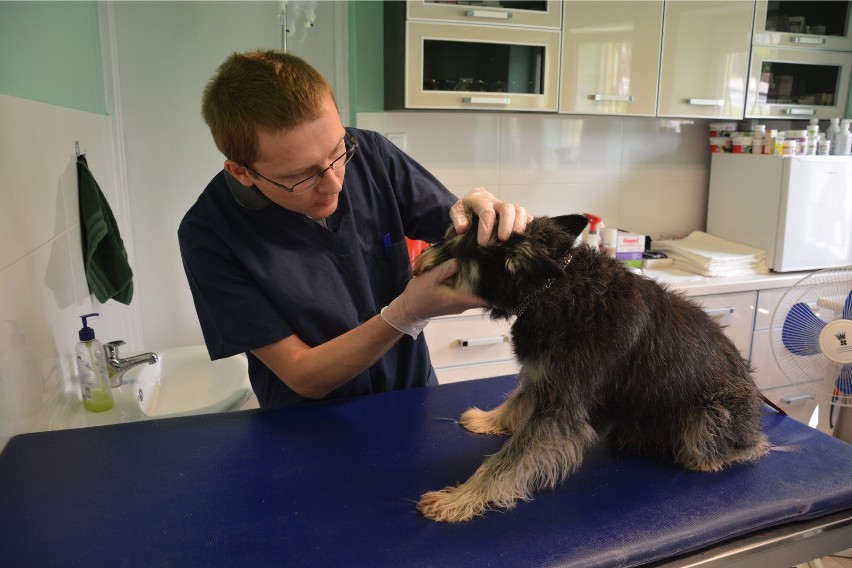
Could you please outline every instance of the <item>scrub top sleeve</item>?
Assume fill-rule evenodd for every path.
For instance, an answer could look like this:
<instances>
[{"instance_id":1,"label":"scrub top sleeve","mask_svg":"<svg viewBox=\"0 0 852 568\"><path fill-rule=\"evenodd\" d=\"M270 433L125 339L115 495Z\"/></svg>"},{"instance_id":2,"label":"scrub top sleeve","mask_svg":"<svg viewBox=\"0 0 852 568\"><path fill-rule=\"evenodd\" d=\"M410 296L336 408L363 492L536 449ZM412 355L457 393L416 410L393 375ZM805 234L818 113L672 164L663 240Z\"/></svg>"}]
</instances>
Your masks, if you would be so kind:
<instances>
[{"instance_id":1,"label":"scrub top sleeve","mask_svg":"<svg viewBox=\"0 0 852 568\"><path fill-rule=\"evenodd\" d=\"M401 150L379 133L372 133L375 147L385 167L398 203L405 231L407 237L432 243L440 241L451 224L449 209L458 199L432 174L416 161Z\"/></svg>"},{"instance_id":2,"label":"scrub top sleeve","mask_svg":"<svg viewBox=\"0 0 852 568\"><path fill-rule=\"evenodd\" d=\"M271 344L293 334L291 326L241 265L224 246L216 247L197 244L195 239L184 234L180 240L183 263L208 351L213 360L227 357Z\"/></svg>"}]
</instances>

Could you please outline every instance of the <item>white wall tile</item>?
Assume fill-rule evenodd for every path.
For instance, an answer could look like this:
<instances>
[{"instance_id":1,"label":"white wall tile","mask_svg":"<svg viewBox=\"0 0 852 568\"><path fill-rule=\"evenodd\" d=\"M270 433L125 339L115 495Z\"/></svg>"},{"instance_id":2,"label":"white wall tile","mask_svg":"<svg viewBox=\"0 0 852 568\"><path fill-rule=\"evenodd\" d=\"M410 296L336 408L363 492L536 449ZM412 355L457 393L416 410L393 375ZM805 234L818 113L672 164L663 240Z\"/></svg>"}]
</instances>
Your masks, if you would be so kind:
<instances>
[{"instance_id":1,"label":"white wall tile","mask_svg":"<svg viewBox=\"0 0 852 568\"><path fill-rule=\"evenodd\" d=\"M702 175L709 171L710 157L708 137L708 124L705 120L652 119L625 118L624 123L622 175L622 181L629 182L658 181L694 183L696 172Z\"/></svg>"},{"instance_id":2,"label":"white wall tile","mask_svg":"<svg viewBox=\"0 0 852 568\"><path fill-rule=\"evenodd\" d=\"M602 217L607 225L618 223L619 203L619 185L615 183L589 183L585 184L515 185L501 185L502 197L506 200L521 204L534 216L553 216L576 213L591 213Z\"/></svg>"},{"instance_id":3,"label":"white wall tile","mask_svg":"<svg viewBox=\"0 0 852 568\"><path fill-rule=\"evenodd\" d=\"M404 134L406 142L405 152L425 167L457 195L463 195L475 187L484 186L490 190L499 186L499 115L487 113L389 112L385 113L359 113L357 119L359 127L379 132L383 134Z\"/></svg>"},{"instance_id":4,"label":"white wall tile","mask_svg":"<svg viewBox=\"0 0 852 568\"><path fill-rule=\"evenodd\" d=\"M696 230L704 230L706 218L707 188L705 183L665 182L664 181L624 183L619 199L619 227L638 233L650 235L652 239L658 239L661 234L682 232L687 233Z\"/></svg>"},{"instance_id":5,"label":"white wall tile","mask_svg":"<svg viewBox=\"0 0 852 568\"><path fill-rule=\"evenodd\" d=\"M138 309L111 302L101 307L89 293L83 265L78 206L75 139L87 154L90 167L112 208L130 254L132 245L122 207L118 206L117 167L111 138L112 118L0 94L0 169L4 173L0 188L0 448L11 435L48 427L47 418L58 401L75 392L73 349L78 339L79 315L95 311L102 314L93 323L100 339L130 338L138 323Z\"/></svg>"},{"instance_id":6,"label":"white wall tile","mask_svg":"<svg viewBox=\"0 0 852 568\"><path fill-rule=\"evenodd\" d=\"M513 185L530 184L563 184L592 182L599 183L611 182L619 179L622 147L621 142L621 120L601 117L554 115L501 115L500 146L500 183Z\"/></svg>"}]
</instances>

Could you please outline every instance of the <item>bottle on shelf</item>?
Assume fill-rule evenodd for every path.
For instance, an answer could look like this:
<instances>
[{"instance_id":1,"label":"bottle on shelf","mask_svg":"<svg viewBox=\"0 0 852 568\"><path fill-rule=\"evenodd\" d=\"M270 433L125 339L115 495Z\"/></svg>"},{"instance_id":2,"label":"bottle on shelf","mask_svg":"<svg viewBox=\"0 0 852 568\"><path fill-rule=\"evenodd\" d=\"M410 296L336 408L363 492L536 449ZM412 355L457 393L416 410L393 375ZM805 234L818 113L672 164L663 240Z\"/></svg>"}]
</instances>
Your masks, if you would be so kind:
<instances>
[{"instance_id":1,"label":"bottle on shelf","mask_svg":"<svg viewBox=\"0 0 852 568\"><path fill-rule=\"evenodd\" d=\"M830 118L830 124L826 131L826 139L830 144L830 154L836 154L839 152L837 150L838 146L836 136L840 132L840 128L839 124L840 120L839 118Z\"/></svg>"},{"instance_id":2,"label":"bottle on shelf","mask_svg":"<svg viewBox=\"0 0 852 568\"><path fill-rule=\"evenodd\" d=\"M852 155L852 131L850 131L850 124L852 120L845 119L840 122L840 132L836 135L837 145L837 155L843 155L845 156Z\"/></svg>"}]
</instances>

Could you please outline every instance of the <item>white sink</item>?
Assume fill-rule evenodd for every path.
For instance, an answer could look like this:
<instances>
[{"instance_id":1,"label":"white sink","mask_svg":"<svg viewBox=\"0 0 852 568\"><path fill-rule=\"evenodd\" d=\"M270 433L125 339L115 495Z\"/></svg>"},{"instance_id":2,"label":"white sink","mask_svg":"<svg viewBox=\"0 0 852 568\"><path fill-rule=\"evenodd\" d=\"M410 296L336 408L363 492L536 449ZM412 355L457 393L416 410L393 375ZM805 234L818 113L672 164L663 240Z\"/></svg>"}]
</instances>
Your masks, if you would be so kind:
<instances>
[{"instance_id":1,"label":"white sink","mask_svg":"<svg viewBox=\"0 0 852 568\"><path fill-rule=\"evenodd\" d=\"M158 363L138 365L125 372L122 386L115 390L130 389L133 398L137 402L142 413L149 417L162 417L221 412L238 408L247 401L252 391L248 377L248 364L245 355L240 355L216 361L210 361L206 348L202 345L167 349L158 352L159 358Z\"/></svg>"},{"instance_id":2,"label":"white sink","mask_svg":"<svg viewBox=\"0 0 852 568\"><path fill-rule=\"evenodd\" d=\"M85 427L161 418L222 412L239 409L251 396L251 388L248 376L248 363L245 355L237 355L226 359L211 361L204 345L187 347L169 348L158 351L159 362L139 365L125 372L121 386L113 389L114 407L104 412L91 412L84 409L79 398L79 382L75 383L74 392L59 398L48 424L50 430Z\"/></svg>"}]
</instances>

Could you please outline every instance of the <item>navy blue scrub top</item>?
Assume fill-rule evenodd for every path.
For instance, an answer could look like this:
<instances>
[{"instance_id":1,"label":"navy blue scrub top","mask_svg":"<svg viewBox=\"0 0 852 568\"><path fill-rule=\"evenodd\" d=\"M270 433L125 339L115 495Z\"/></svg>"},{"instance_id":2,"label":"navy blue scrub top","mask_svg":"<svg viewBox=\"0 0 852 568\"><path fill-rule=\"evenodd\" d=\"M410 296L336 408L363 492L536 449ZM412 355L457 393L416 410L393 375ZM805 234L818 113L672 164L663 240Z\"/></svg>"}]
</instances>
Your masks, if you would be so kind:
<instances>
[{"instance_id":1,"label":"navy blue scrub top","mask_svg":"<svg viewBox=\"0 0 852 568\"><path fill-rule=\"evenodd\" d=\"M213 360L245 352L249 360L249 375L261 407L292 405L305 401L249 352L295 334L310 346L320 345L366 322L403 291L410 276L409 258L404 236L436 243L450 225L448 209L458 199L425 169L376 132L348 128L360 146L347 167L337 210L327 220L328 230L306 216L271 203L255 211L243 207L231 195L222 172L215 176L182 220L178 233L181 254L209 355ZM437 384L422 333L415 341L406 335L372 367L329 394L328 399Z\"/></svg>"}]
</instances>

